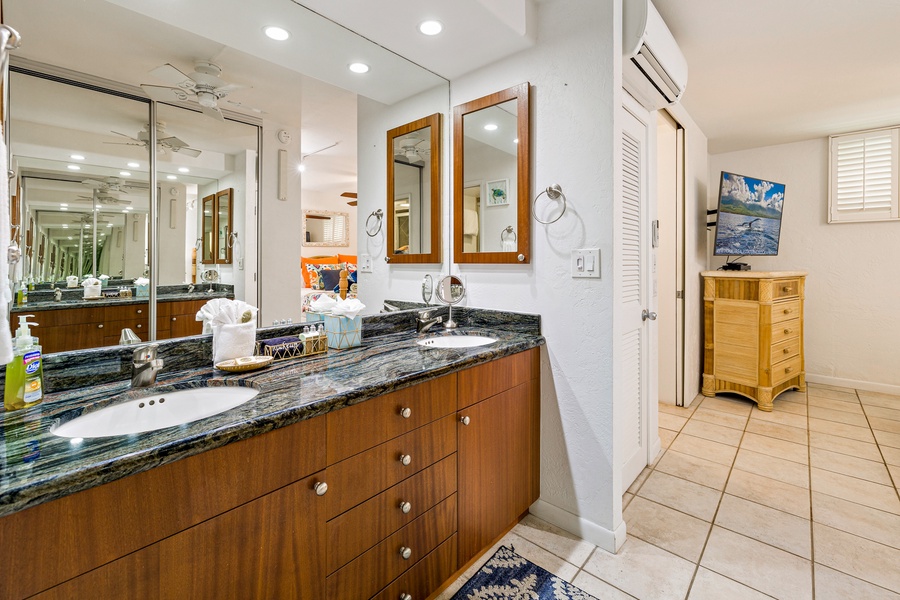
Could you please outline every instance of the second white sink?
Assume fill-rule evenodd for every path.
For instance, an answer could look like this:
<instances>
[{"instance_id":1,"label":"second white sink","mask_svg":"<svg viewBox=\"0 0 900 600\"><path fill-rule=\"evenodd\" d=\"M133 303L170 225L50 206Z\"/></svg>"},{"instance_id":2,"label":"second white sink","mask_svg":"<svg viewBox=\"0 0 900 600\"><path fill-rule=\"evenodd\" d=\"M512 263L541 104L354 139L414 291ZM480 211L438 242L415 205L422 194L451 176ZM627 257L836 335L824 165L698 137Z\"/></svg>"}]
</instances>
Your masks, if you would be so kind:
<instances>
[{"instance_id":1,"label":"second white sink","mask_svg":"<svg viewBox=\"0 0 900 600\"><path fill-rule=\"evenodd\" d=\"M422 346L434 348L466 348L487 345L496 342L496 338L476 335L459 335L455 336L440 336L427 338L416 342Z\"/></svg>"},{"instance_id":2,"label":"second white sink","mask_svg":"<svg viewBox=\"0 0 900 600\"><path fill-rule=\"evenodd\" d=\"M181 390L144 397L116 404L84 414L72 420L51 428L51 433L60 437L75 438L93 438L132 434L156 430L183 424L221 413L247 402L258 394L258 390L250 387L228 386L216 386Z\"/></svg>"}]
</instances>

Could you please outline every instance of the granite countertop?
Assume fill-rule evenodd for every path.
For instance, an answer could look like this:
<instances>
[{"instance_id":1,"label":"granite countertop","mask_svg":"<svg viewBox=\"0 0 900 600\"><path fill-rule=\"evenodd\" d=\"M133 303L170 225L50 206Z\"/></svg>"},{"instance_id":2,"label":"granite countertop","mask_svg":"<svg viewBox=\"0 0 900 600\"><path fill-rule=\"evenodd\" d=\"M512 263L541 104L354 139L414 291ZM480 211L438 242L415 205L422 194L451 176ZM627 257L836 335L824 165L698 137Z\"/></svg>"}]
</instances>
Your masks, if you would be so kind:
<instances>
[{"instance_id":1,"label":"granite countertop","mask_svg":"<svg viewBox=\"0 0 900 600\"><path fill-rule=\"evenodd\" d=\"M426 348L416 344L417 336L404 332L363 339L361 346L345 350L329 350L327 354L275 363L259 371L234 374L203 367L174 373L161 372L157 386L130 391L130 382L115 382L48 395L42 404L28 409L0 413L3 436L0 448L0 517L4 515L253 436L468 367L545 344L543 336L477 326L461 328L451 335L476 334L495 336L498 341L483 347L444 349ZM133 435L75 440L54 436L49 430L56 421L68 421L85 411L125 400L185 388L222 385L255 387L261 392L253 399L229 411L180 426Z\"/></svg>"},{"instance_id":2,"label":"granite countertop","mask_svg":"<svg viewBox=\"0 0 900 600\"><path fill-rule=\"evenodd\" d=\"M73 299L38 301L30 301L25 304L11 307L11 313L27 313L33 311L58 310L62 309L129 305L147 303L150 298L133 296L126 298L102 298L94 300L88 300L81 298ZM215 298L234 298L233 292L223 290L210 293L198 291L161 294L157 295L157 302L166 302L200 300L207 300Z\"/></svg>"}]
</instances>

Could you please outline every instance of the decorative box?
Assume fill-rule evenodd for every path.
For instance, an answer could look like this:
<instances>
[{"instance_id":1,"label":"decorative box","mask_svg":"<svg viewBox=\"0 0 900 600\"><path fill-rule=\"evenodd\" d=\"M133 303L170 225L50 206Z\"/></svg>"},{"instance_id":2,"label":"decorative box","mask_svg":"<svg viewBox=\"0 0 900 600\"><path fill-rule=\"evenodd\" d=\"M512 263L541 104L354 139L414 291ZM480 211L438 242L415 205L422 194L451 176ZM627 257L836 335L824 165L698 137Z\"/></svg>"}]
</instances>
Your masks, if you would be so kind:
<instances>
[{"instance_id":1,"label":"decorative box","mask_svg":"<svg viewBox=\"0 0 900 600\"><path fill-rule=\"evenodd\" d=\"M344 316L336 316L328 314L324 315L325 329L329 348L338 349L344 349L361 345L361 316L358 315L352 319Z\"/></svg>"},{"instance_id":2,"label":"decorative box","mask_svg":"<svg viewBox=\"0 0 900 600\"><path fill-rule=\"evenodd\" d=\"M135 284L135 297L149 297L149 283L147 284Z\"/></svg>"},{"instance_id":3,"label":"decorative box","mask_svg":"<svg viewBox=\"0 0 900 600\"><path fill-rule=\"evenodd\" d=\"M306 322L319 322L324 321L325 313L321 313L310 311L305 312L305 318Z\"/></svg>"},{"instance_id":4,"label":"decorative box","mask_svg":"<svg viewBox=\"0 0 900 600\"><path fill-rule=\"evenodd\" d=\"M274 361L278 361L325 353L328 348L325 337L321 336L310 335L305 337L305 341L297 336L291 336L257 341L255 353L258 356L272 356Z\"/></svg>"}]
</instances>

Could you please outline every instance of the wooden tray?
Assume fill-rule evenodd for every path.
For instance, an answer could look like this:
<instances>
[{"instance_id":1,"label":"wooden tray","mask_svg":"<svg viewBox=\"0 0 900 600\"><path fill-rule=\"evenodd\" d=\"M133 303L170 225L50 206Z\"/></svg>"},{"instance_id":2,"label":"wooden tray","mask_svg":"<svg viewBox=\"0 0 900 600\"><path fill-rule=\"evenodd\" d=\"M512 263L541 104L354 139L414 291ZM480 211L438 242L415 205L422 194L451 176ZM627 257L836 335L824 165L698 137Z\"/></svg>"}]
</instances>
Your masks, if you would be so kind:
<instances>
[{"instance_id":1,"label":"wooden tray","mask_svg":"<svg viewBox=\"0 0 900 600\"><path fill-rule=\"evenodd\" d=\"M219 362L214 366L218 369L231 372L240 372L256 370L267 366L273 362L273 357L269 356L253 356L249 357L243 357Z\"/></svg>"}]
</instances>

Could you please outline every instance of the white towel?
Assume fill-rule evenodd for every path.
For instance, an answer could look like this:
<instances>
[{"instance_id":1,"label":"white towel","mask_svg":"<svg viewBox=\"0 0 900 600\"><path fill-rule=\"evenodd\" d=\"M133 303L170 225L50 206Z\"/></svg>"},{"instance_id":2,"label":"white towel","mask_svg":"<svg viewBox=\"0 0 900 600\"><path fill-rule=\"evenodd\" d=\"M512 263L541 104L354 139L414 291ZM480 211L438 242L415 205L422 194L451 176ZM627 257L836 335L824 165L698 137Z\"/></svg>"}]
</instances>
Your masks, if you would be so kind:
<instances>
[{"instance_id":1,"label":"white towel","mask_svg":"<svg viewBox=\"0 0 900 600\"><path fill-rule=\"evenodd\" d=\"M9 264L5 255L10 244L10 224L9 213L10 209L9 180L7 172L3 172L0 176L0 289L3 289L0 293L0 331L0 363L7 364L13 360L13 351L9 323L10 317L9 310L12 298L11 288L9 278ZM7 150L1 124L0 125L0 170L5 171L7 163Z\"/></svg>"},{"instance_id":2,"label":"white towel","mask_svg":"<svg viewBox=\"0 0 900 600\"><path fill-rule=\"evenodd\" d=\"M507 239L502 240L502 246L501 251L506 252L515 252L517 249L517 244L515 240Z\"/></svg>"},{"instance_id":3,"label":"white towel","mask_svg":"<svg viewBox=\"0 0 900 600\"><path fill-rule=\"evenodd\" d=\"M479 230L479 222L477 210L465 208L464 213L463 233L466 235L477 235Z\"/></svg>"},{"instance_id":4,"label":"white towel","mask_svg":"<svg viewBox=\"0 0 900 600\"><path fill-rule=\"evenodd\" d=\"M226 324L213 326L213 365L226 360L252 356L255 350L256 330L256 319L246 323Z\"/></svg>"}]
</instances>

